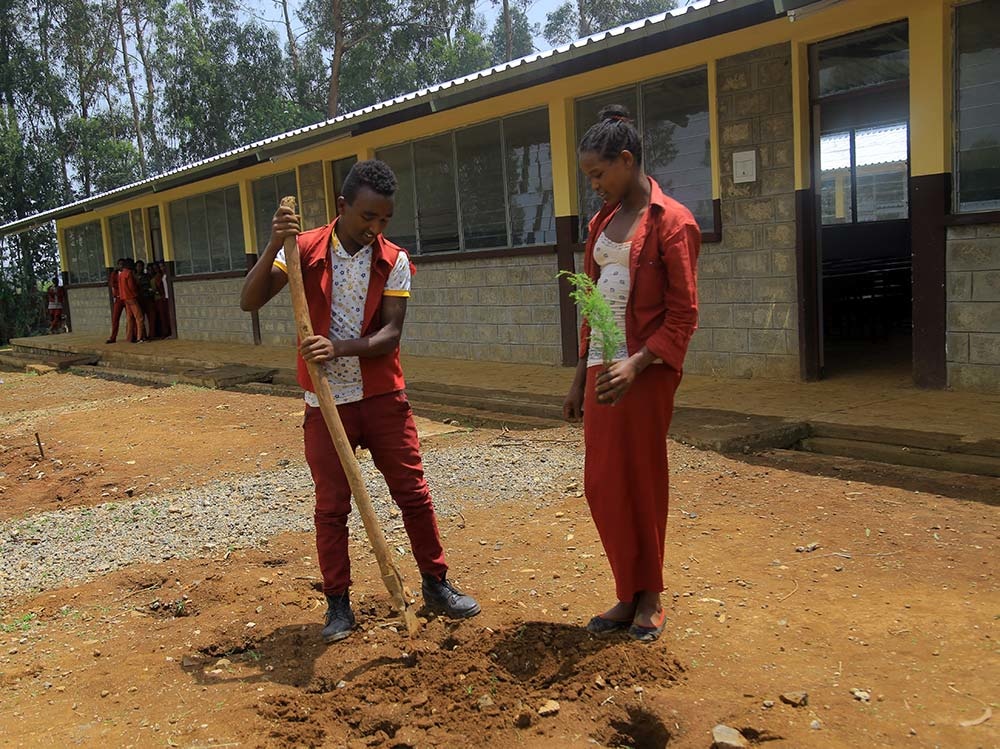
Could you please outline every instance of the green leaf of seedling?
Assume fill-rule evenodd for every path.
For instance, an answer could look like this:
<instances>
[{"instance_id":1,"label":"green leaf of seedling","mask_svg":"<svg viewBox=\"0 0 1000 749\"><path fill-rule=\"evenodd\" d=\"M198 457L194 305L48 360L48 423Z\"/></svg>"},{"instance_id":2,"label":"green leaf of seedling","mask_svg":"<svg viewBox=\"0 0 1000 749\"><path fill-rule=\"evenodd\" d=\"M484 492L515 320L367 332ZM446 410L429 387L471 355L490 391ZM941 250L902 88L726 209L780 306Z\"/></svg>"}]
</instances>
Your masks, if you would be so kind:
<instances>
[{"instance_id":1,"label":"green leaf of seedling","mask_svg":"<svg viewBox=\"0 0 1000 749\"><path fill-rule=\"evenodd\" d=\"M566 278L572 287L570 296L591 328L591 335L600 343L605 366L610 365L615 354L625 341L624 333L615 321L613 312L607 301L598 289L594 281L586 273L572 273L562 270L557 276Z\"/></svg>"}]
</instances>

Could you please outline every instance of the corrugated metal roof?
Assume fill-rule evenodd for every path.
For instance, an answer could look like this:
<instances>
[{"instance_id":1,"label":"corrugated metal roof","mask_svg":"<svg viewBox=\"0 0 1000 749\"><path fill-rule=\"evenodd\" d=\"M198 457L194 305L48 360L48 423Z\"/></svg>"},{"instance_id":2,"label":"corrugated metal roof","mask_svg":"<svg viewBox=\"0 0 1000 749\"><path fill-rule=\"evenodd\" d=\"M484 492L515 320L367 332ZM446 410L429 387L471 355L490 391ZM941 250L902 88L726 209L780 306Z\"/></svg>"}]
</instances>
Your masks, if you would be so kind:
<instances>
[{"instance_id":1,"label":"corrugated metal roof","mask_svg":"<svg viewBox=\"0 0 1000 749\"><path fill-rule=\"evenodd\" d=\"M488 81L499 83L516 79L552 64L590 55L648 35L699 22L749 6L769 4L768 0L697 0L689 5L627 24L548 50L523 57L480 71L416 91L314 124L280 134L78 201L0 226L0 237L30 229L56 219L74 215L145 193L158 191L195 181L203 176L231 171L312 145L322 136L330 138L348 134L349 128L392 111L423 103L430 103L433 110L435 99L446 92L469 92Z\"/></svg>"},{"instance_id":2,"label":"corrugated metal roof","mask_svg":"<svg viewBox=\"0 0 1000 749\"><path fill-rule=\"evenodd\" d=\"M896 124L859 129L855 133L855 161L857 167L892 163L908 161L908 123ZM849 169L851 165L850 132L841 132L824 135L821 139L821 171Z\"/></svg>"}]
</instances>

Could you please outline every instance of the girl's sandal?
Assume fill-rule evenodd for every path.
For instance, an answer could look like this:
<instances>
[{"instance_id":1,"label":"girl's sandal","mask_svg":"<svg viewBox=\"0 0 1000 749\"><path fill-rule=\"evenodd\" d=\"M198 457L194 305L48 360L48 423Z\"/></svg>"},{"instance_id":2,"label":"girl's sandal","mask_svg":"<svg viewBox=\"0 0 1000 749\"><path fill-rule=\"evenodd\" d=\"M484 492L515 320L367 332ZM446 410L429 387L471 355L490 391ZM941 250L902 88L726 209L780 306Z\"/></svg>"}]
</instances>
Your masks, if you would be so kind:
<instances>
[{"instance_id":1,"label":"girl's sandal","mask_svg":"<svg viewBox=\"0 0 1000 749\"><path fill-rule=\"evenodd\" d=\"M643 643L651 643L656 641L664 630L666 622L666 614L665 609L661 609L660 614L660 620L658 625L654 622L654 626L647 627L633 623L628 629L628 634L630 638Z\"/></svg>"},{"instance_id":2,"label":"girl's sandal","mask_svg":"<svg viewBox=\"0 0 1000 749\"><path fill-rule=\"evenodd\" d=\"M631 620L615 620L598 615L591 618L585 628L590 633L596 635L604 635L624 631L629 628L631 624Z\"/></svg>"}]
</instances>

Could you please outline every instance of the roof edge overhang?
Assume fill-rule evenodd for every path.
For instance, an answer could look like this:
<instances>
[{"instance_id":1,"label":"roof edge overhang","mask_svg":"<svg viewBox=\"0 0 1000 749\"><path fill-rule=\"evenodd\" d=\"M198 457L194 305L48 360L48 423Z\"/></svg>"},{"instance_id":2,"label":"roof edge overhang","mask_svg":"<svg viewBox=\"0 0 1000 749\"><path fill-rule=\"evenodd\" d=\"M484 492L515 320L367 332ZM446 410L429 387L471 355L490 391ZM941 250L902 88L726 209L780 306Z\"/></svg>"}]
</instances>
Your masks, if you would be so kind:
<instances>
[{"instance_id":1,"label":"roof edge overhang","mask_svg":"<svg viewBox=\"0 0 1000 749\"><path fill-rule=\"evenodd\" d=\"M549 50L512 61L292 131L286 132L158 175L0 226L0 238L27 231L57 220L90 212L116 203L233 172L341 138L375 131L398 123L566 77L771 21L785 13L776 6L783 0L699 0L684 9L660 14Z\"/></svg>"}]
</instances>

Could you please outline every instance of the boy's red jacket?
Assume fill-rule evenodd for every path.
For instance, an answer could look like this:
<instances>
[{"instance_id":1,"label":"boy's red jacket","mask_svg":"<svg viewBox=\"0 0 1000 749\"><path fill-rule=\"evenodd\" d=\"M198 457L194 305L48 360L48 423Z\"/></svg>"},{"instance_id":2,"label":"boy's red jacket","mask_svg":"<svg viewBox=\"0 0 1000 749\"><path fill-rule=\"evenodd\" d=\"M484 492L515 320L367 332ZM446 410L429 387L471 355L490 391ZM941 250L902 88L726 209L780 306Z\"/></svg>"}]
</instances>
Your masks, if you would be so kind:
<instances>
[{"instance_id":1,"label":"boy's red jacket","mask_svg":"<svg viewBox=\"0 0 1000 749\"><path fill-rule=\"evenodd\" d=\"M655 180L649 177L651 188L650 205L631 242L629 270L630 274L630 287L626 310L626 344L629 355L637 353L643 346L673 369L681 371L690 339L697 327L698 313L697 282L697 262L701 241L701 232L691 213L681 204L664 194ZM616 205L604 207L590 222L584 257L584 272L596 282L599 275L599 268L594 258L595 242L620 207ZM581 328L580 358L587 357L590 329L585 320Z\"/></svg>"},{"instance_id":2,"label":"boy's red jacket","mask_svg":"<svg viewBox=\"0 0 1000 749\"><path fill-rule=\"evenodd\" d=\"M127 268L118 272L119 298L124 301L133 301L138 299L138 288L134 273Z\"/></svg>"},{"instance_id":3,"label":"boy's red jacket","mask_svg":"<svg viewBox=\"0 0 1000 749\"><path fill-rule=\"evenodd\" d=\"M330 328L332 297L332 274L330 266L330 241L336 221L325 226L298 234L298 244L305 293L314 334L327 336ZM364 311L361 336L371 335L381 328L381 304L387 280L402 248L379 235L372 245L372 265ZM404 390L405 384L397 348L390 353L379 357L359 357L364 398ZM303 357L297 353L297 382L305 390L313 392L314 388Z\"/></svg>"}]
</instances>

